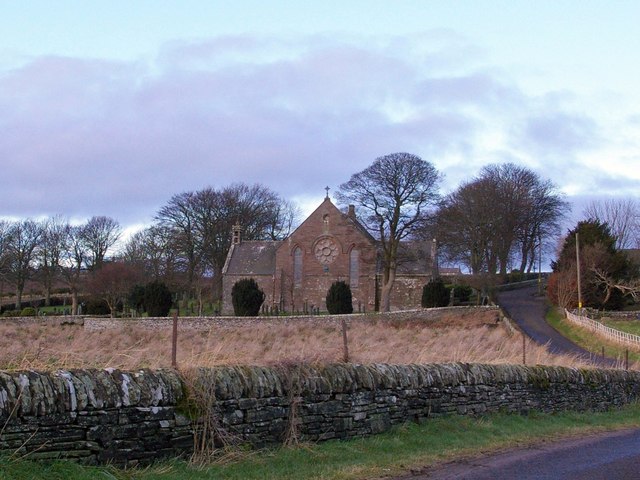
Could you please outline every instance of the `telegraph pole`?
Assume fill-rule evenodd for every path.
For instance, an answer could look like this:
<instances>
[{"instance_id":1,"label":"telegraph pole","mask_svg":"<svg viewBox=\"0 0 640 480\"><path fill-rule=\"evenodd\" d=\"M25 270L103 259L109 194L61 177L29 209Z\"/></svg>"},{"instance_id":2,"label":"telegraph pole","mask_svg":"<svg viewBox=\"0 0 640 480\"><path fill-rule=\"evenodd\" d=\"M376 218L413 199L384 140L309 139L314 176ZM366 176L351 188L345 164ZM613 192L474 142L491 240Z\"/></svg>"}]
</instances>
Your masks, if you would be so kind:
<instances>
[{"instance_id":1,"label":"telegraph pole","mask_svg":"<svg viewBox=\"0 0 640 480\"><path fill-rule=\"evenodd\" d=\"M581 285L581 272L580 265L579 242L579 234L580 233L576 232L576 255L577 279L578 301L578 315L582 317L582 306Z\"/></svg>"},{"instance_id":2,"label":"telegraph pole","mask_svg":"<svg viewBox=\"0 0 640 480\"><path fill-rule=\"evenodd\" d=\"M539 245L538 272L538 295L541 296L542 294L542 276L541 272L542 252L542 241L541 234L539 234Z\"/></svg>"}]
</instances>

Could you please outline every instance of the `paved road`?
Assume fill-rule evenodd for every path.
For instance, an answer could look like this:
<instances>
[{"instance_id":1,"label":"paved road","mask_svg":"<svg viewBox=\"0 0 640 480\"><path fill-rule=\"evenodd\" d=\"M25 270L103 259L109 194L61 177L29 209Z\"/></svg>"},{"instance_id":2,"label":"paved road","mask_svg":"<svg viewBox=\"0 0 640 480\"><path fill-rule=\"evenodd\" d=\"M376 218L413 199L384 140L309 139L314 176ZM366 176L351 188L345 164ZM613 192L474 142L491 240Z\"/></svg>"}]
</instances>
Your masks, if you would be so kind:
<instances>
[{"instance_id":1,"label":"paved road","mask_svg":"<svg viewBox=\"0 0 640 480\"><path fill-rule=\"evenodd\" d=\"M640 479L640 429L634 429L595 435L584 438L548 443L474 459L459 461L434 468L428 468L418 473L396 479L397 480L526 480L595 480Z\"/></svg>"},{"instance_id":2,"label":"paved road","mask_svg":"<svg viewBox=\"0 0 640 480\"><path fill-rule=\"evenodd\" d=\"M544 297L537 296L537 287L528 287L523 289L501 292L498 297L498 303L528 336L538 343L544 345L548 345L549 350L554 353L577 355L594 363L601 366L612 367L616 366L616 361L609 358L604 359L585 350L575 344L559 333L546 322L545 317L547 307Z\"/></svg>"}]
</instances>

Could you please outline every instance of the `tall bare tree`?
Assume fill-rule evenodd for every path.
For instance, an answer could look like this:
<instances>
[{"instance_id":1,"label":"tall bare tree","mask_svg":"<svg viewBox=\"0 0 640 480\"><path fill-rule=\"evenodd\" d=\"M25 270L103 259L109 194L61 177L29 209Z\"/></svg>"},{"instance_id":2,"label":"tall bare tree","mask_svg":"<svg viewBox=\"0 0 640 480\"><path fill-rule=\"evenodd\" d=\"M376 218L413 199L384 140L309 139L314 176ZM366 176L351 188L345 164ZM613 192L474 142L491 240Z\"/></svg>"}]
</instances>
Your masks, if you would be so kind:
<instances>
[{"instance_id":1,"label":"tall bare tree","mask_svg":"<svg viewBox=\"0 0 640 480\"><path fill-rule=\"evenodd\" d=\"M212 276L214 296L217 300L221 294L221 271L231 243L231 234L232 226L237 223L242 226L245 239L249 240L281 238L289 233L296 218L296 212L294 207L268 188L259 184L251 185L240 183L217 190L211 187L193 192L187 192L174 196L156 215L157 224L170 233L169 248L174 248L182 262L182 268L186 275L185 289L192 294L193 289L204 284L197 280L203 275Z\"/></svg>"},{"instance_id":2,"label":"tall bare tree","mask_svg":"<svg viewBox=\"0 0 640 480\"><path fill-rule=\"evenodd\" d=\"M445 199L438 213L437 235L443 249L452 260L463 261L476 275L482 272L506 274L511 264L519 261L521 271L531 270L535 257L536 250L543 242L556 234L559 228L559 224L569 207L555 187L550 181L542 179L529 169L509 163L484 167L477 178L463 184Z\"/></svg>"},{"instance_id":3,"label":"tall bare tree","mask_svg":"<svg viewBox=\"0 0 640 480\"><path fill-rule=\"evenodd\" d=\"M171 248L171 234L167 229L157 225L153 225L133 234L123 248L120 257L120 259L126 262L139 265L146 277L156 280L162 279L165 283L172 284L175 282L174 275L176 271L176 254L175 249Z\"/></svg>"},{"instance_id":4,"label":"tall bare tree","mask_svg":"<svg viewBox=\"0 0 640 480\"><path fill-rule=\"evenodd\" d=\"M39 245L42 235L43 229L41 224L32 220L15 221L11 226L8 235L8 241L6 246L8 267L7 270L7 276L10 283L15 287L16 295L16 309L21 309L22 298L26 282L32 277L34 272L35 254L36 249Z\"/></svg>"},{"instance_id":5,"label":"tall bare tree","mask_svg":"<svg viewBox=\"0 0 640 480\"><path fill-rule=\"evenodd\" d=\"M612 234L616 239L616 247L619 249L640 248L640 204L637 200L629 198L612 198L601 200L594 200L589 203L583 212L584 217L591 220L595 220L607 224Z\"/></svg>"},{"instance_id":6,"label":"tall bare tree","mask_svg":"<svg viewBox=\"0 0 640 480\"><path fill-rule=\"evenodd\" d=\"M101 267L109 250L114 246L120 237L122 231L118 222L110 217L102 216L93 216L83 227L81 233L81 238L85 246L87 254L85 261L86 265L89 270L95 270Z\"/></svg>"},{"instance_id":7,"label":"tall bare tree","mask_svg":"<svg viewBox=\"0 0 640 480\"><path fill-rule=\"evenodd\" d=\"M61 268L61 275L71 291L71 298L72 302L71 311L72 316L78 314L78 297L86 276L86 271L85 267L88 256L87 248L83 239L83 226L71 226L67 232L62 253Z\"/></svg>"},{"instance_id":8,"label":"tall bare tree","mask_svg":"<svg viewBox=\"0 0 640 480\"><path fill-rule=\"evenodd\" d=\"M355 204L365 212L363 219L366 226L380 242L383 262L383 277L381 289L381 309L389 312L391 291L395 280L400 242L423 228L427 220L430 209L438 199L438 185L440 176L432 164L415 155L407 153L393 153L378 158L367 168L351 176L349 181L340 185L337 197L342 204Z\"/></svg>"},{"instance_id":9,"label":"tall bare tree","mask_svg":"<svg viewBox=\"0 0 640 480\"><path fill-rule=\"evenodd\" d=\"M8 262L9 258L8 253L8 246L9 238L11 231L11 224L6 221L0 220L0 298L3 293L4 284L7 279L8 267Z\"/></svg>"},{"instance_id":10,"label":"tall bare tree","mask_svg":"<svg viewBox=\"0 0 640 480\"><path fill-rule=\"evenodd\" d=\"M43 232L39 247L37 250L37 258L39 265L39 275L45 290L45 305L50 305L51 292L55 281L60 272L63 253L69 233L70 225L66 220L59 216L55 216L46 220L43 224Z\"/></svg>"},{"instance_id":11,"label":"tall bare tree","mask_svg":"<svg viewBox=\"0 0 640 480\"><path fill-rule=\"evenodd\" d=\"M186 279L184 287L187 292L191 292L196 275L202 264L202 254L198 247L198 242L196 228L196 214L194 210L195 196L194 192L185 192L173 196L166 205L159 210L155 217L158 227L168 232L170 237L169 241L178 261L178 268L185 272Z\"/></svg>"}]
</instances>

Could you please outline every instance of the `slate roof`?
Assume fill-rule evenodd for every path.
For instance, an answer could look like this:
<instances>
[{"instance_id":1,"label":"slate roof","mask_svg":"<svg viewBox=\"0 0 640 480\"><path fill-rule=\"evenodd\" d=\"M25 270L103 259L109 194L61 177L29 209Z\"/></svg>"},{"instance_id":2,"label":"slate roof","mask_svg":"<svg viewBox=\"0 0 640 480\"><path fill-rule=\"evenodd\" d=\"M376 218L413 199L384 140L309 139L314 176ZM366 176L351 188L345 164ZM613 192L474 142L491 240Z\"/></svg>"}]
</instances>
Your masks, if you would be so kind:
<instances>
[{"instance_id":1,"label":"slate roof","mask_svg":"<svg viewBox=\"0 0 640 480\"><path fill-rule=\"evenodd\" d=\"M400 243L399 247L397 263L397 269L396 274L401 275L430 275L432 272L431 247L431 242L423 241L405 241Z\"/></svg>"},{"instance_id":2,"label":"slate roof","mask_svg":"<svg viewBox=\"0 0 640 480\"><path fill-rule=\"evenodd\" d=\"M244 241L240 243L232 245L227 257L223 270L223 274L236 275L273 275L275 271L276 251L283 241Z\"/></svg>"}]
</instances>

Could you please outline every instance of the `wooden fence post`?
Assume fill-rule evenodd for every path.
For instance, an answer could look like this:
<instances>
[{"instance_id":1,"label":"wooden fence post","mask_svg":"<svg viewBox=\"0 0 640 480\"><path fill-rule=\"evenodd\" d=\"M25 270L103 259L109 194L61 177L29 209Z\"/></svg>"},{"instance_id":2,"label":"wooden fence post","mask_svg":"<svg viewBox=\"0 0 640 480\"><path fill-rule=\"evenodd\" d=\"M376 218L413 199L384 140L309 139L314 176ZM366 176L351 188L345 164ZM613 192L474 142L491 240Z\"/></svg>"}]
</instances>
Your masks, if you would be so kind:
<instances>
[{"instance_id":1,"label":"wooden fence post","mask_svg":"<svg viewBox=\"0 0 640 480\"><path fill-rule=\"evenodd\" d=\"M625 370L628 370L629 368L629 352L628 348L626 349L625 350Z\"/></svg>"},{"instance_id":2,"label":"wooden fence post","mask_svg":"<svg viewBox=\"0 0 640 480\"><path fill-rule=\"evenodd\" d=\"M344 318L340 321L342 322L342 326L343 348L343 358L345 363L349 363L348 339L347 334L347 327L345 319Z\"/></svg>"},{"instance_id":3,"label":"wooden fence post","mask_svg":"<svg viewBox=\"0 0 640 480\"><path fill-rule=\"evenodd\" d=\"M177 311L175 311L173 317L172 341L172 368L177 368L177 335L178 329L177 331L178 321L178 315Z\"/></svg>"}]
</instances>

